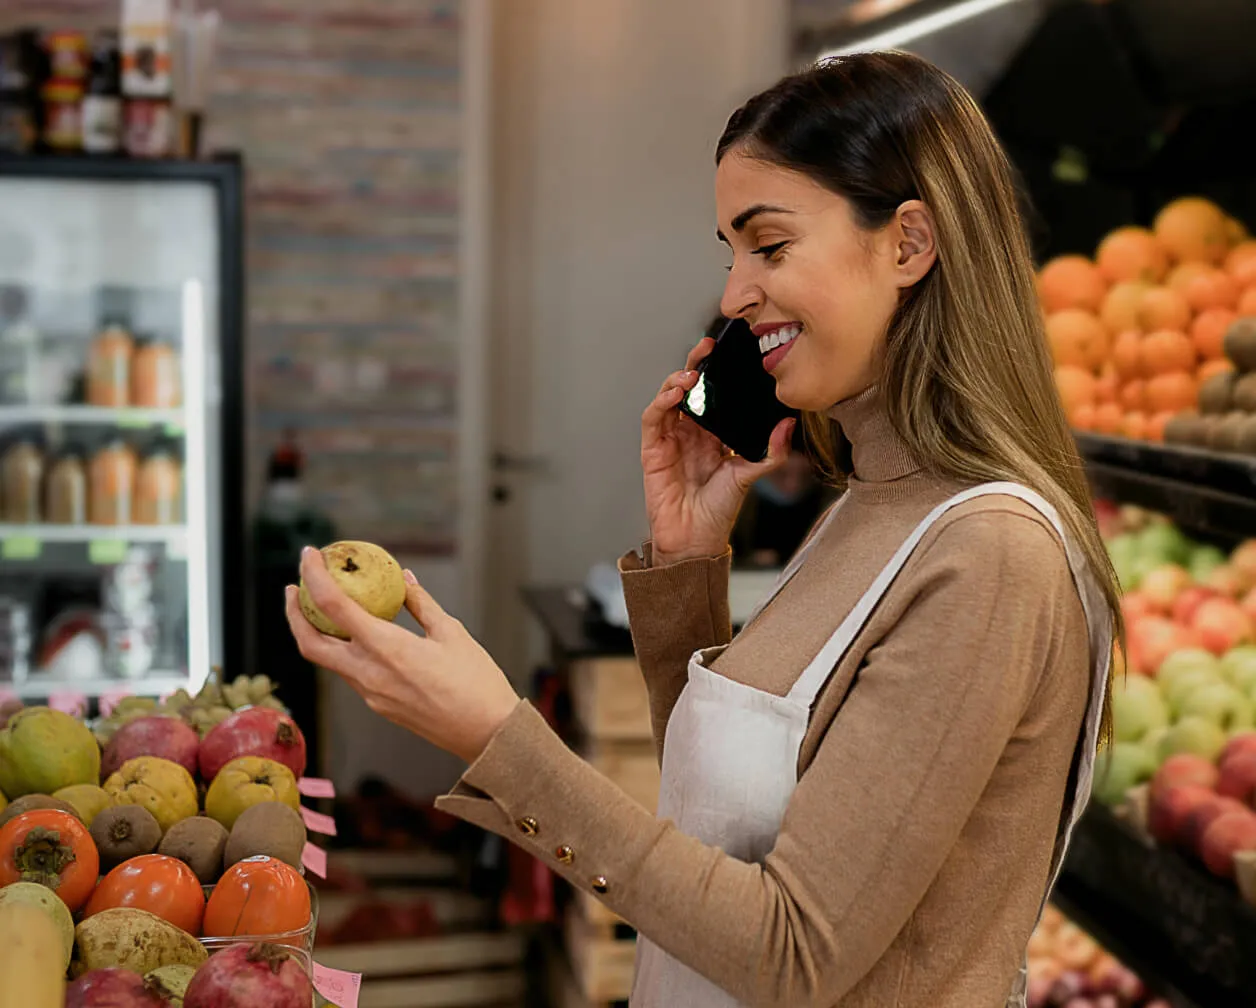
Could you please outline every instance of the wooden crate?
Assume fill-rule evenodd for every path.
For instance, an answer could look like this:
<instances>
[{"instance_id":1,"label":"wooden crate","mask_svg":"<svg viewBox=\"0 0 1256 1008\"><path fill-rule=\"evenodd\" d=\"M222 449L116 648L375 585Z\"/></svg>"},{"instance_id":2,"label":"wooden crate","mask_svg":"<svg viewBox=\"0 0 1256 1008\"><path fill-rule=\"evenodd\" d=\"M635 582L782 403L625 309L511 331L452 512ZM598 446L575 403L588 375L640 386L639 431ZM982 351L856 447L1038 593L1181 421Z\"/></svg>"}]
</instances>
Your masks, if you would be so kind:
<instances>
[{"instance_id":1,"label":"wooden crate","mask_svg":"<svg viewBox=\"0 0 1256 1008\"><path fill-rule=\"evenodd\" d=\"M602 741L639 741L653 739L648 696L639 666L634 658L617 656L583 659L572 662L569 669L569 683L576 722L584 735Z\"/></svg>"},{"instance_id":2,"label":"wooden crate","mask_svg":"<svg viewBox=\"0 0 1256 1008\"><path fill-rule=\"evenodd\" d=\"M569 909L564 922L564 945L568 962L577 987L582 996L593 1003L625 1000L630 996L635 966L636 938L618 935L616 925L620 920L593 901L598 908L591 919L582 909L588 905L577 901Z\"/></svg>"},{"instance_id":3,"label":"wooden crate","mask_svg":"<svg viewBox=\"0 0 1256 1008\"><path fill-rule=\"evenodd\" d=\"M652 813L656 811L660 782L660 769L653 739L642 741L608 741L587 737L579 743L580 754L596 769L618 785L629 795Z\"/></svg>"}]
</instances>

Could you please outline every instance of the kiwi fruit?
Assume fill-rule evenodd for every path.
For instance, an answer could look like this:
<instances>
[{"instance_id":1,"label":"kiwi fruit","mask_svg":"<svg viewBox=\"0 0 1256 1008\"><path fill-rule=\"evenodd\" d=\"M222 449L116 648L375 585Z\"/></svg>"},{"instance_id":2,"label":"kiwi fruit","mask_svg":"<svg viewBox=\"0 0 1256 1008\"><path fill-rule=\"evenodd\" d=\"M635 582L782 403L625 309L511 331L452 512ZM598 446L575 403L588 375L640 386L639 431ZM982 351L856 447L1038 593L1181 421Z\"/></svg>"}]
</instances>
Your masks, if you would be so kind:
<instances>
[{"instance_id":1,"label":"kiwi fruit","mask_svg":"<svg viewBox=\"0 0 1256 1008\"><path fill-rule=\"evenodd\" d=\"M1215 451L1224 452L1232 452L1237 450L1242 426L1249 414L1235 411L1227 414L1216 425L1209 441L1209 447Z\"/></svg>"},{"instance_id":2,"label":"kiwi fruit","mask_svg":"<svg viewBox=\"0 0 1256 1008\"><path fill-rule=\"evenodd\" d=\"M1256 370L1256 317L1237 318L1231 325L1224 337L1223 344L1225 355L1243 372Z\"/></svg>"},{"instance_id":3,"label":"kiwi fruit","mask_svg":"<svg viewBox=\"0 0 1256 1008\"><path fill-rule=\"evenodd\" d=\"M246 858L257 855L267 855L283 861L295 868L300 868L302 854L307 838L306 828L300 815L289 806L280 802L262 802L247 809L235 822L225 848L225 866L229 867Z\"/></svg>"},{"instance_id":4,"label":"kiwi fruit","mask_svg":"<svg viewBox=\"0 0 1256 1008\"><path fill-rule=\"evenodd\" d=\"M68 802L48 795L38 794L30 794L16 799L0 811L0 827L18 815L28 812L39 810L59 810L70 814L82 822L82 817L74 806Z\"/></svg>"},{"instance_id":5,"label":"kiwi fruit","mask_svg":"<svg viewBox=\"0 0 1256 1008\"><path fill-rule=\"evenodd\" d=\"M1205 414L1225 414L1234 407L1234 393L1238 377L1232 370L1209 377L1200 387L1198 397L1200 411Z\"/></svg>"},{"instance_id":6,"label":"kiwi fruit","mask_svg":"<svg viewBox=\"0 0 1256 1008\"><path fill-rule=\"evenodd\" d=\"M1234 386L1232 402L1234 409L1249 413L1256 413L1256 373L1250 373L1237 378Z\"/></svg>"},{"instance_id":7,"label":"kiwi fruit","mask_svg":"<svg viewBox=\"0 0 1256 1008\"><path fill-rule=\"evenodd\" d=\"M175 858L187 864L203 885L215 884L222 874L224 850L228 840L228 834L225 828L216 821L205 816L196 816L181 821L172 826L160 843L159 853Z\"/></svg>"},{"instance_id":8,"label":"kiwi fruit","mask_svg":"<svg viewBox=\"0 0 1256 1008\"><path fill-rule=\"evenodd\" d=\"M1164 433L1165 443L1187 445L1201 445L1205 442L1206 426L1204 419L1197 413L1190 411L1175 415L1167 422Z\"/></svg>"},{"instance_id":9,"label":"kiwi fruit","mask_svg":"<svg viewBox=\"0 0 1256 1008\"><path fill-rule=\"evenodd\" d=\"M144 806L122 805L104 809L94 818L90 830L99 852L102 870L107 871L133 857L153 853L161 839L161 828L154 816Z\"/></svg>"}]
</instances>

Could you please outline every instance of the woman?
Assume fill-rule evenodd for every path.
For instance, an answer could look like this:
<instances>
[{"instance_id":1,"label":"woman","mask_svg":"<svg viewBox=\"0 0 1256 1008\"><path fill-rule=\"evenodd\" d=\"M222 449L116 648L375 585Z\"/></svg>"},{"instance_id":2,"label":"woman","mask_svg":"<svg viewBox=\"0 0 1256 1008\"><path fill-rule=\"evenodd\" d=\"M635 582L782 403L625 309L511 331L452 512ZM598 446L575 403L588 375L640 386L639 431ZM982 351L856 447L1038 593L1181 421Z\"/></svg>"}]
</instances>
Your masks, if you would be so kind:
<instances>
[{"instance_id":1,"label":"woman","mask_svg":"<svg viewBox=\"0 0 1256 1008\"><path fill-rule=\"evenodd\" d=\"M643 414L642 459L652 542L620 561L636 649L647 684L664 773L658 819L651 816L564 747L468 635L411 580L410 608L430 635L424 641L362 615L336 593L313 553L301 566L317 602L355 635L352 644L318 637L289 599L289 620L308 658L338 670L382 713L472 761L442 808L515 840L639 929L635 1006L810 1005L972 1007L1023 1003L1025 948L1088 790L1103 713L1118 595L1051 376L1026 243L1006 160L973 100L951 78L911 55L880 53L843 58L782 81L733 114L717 149L716 195L720 234L733 253L721 311L752 323L782 401L803 411L808 433L848 489L801 550L759 615L731 643L726 598L729 532L748 486L785 459L792 421L782 421L761 464L733 457L674 409L711 342L703 340Z\"/></svg>"}]
</instances>

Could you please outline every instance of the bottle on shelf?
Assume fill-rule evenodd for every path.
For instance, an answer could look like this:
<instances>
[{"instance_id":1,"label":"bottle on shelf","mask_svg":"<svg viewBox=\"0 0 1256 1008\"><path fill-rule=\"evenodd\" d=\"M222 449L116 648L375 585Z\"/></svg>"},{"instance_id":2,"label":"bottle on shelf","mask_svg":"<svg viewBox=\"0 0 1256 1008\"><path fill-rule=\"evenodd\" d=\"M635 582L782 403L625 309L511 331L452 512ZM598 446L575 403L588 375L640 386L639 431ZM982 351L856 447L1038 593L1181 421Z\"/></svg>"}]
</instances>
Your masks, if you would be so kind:
<instances>
[{"instance_id":1,"label":"bottle on shelf","mask_svg":"<svg viewBox=\"0 0 1256 1008\"><path fill-rule=\"evenodd\" d=\"M38 523L41 519L41 498L44 469L44 452L33 439L22 439L8 447L0 461L0 481L3 485L0 497L4 522L19 524Z\"/></svg>"},{"instance_id":2,"label":"bottle on shelf","mask_svg":"<svg viewBox=\"0 0 1256 1008\"><path fill-rule=\"evenodd\" d=\"M40 66L45 60L32 31L28 30L0 35L0 152L24 154L33 150L39 136L39 125L41 117L38 100Z\"/></svg>"},{"instance_id":3,"label":"bottle on shelf","mask_svg":"<svg viewBox=\"0 0 1256 1008\"><path fill-rule=\"evenodd\" d=\"M150 452L139 467L136 484L134 520L136 524L149 525L175 525L181 522L182 468L172 452L164 446L159 446Z\"/></svg>"},{"instance_id":4,"label":"bottle on shelf","mask_svg":"<svg viewBox=\"0 0 1256 1008\"><path fill-rule=\"evenodd\" d=\"M123 142L128 155L138 158L160 158L170 154L173 141L173 122L170 41L171 21L169 0L122 0L122 91L124 98Z\"/></svg>"},{"instance_id":5,"label":"bottle on shelf","mask_svg":"<svg viewBox=\"0 0 1256 1008\"><path fill-rule=\"evenodd\" d=\"M85 80L87 76L87 40L82 32L67 30L50 32L44 39L49 75L41 90L44 105L43 134L44 146L56 153L72 153L81 151L83 146L82 113Z\"/></svg>"},{"instance_id":6,"label":"bottle on shelf","mask_svg":"<svg viewBox=\"0 0 1256 1008\"><path fill-rule=\"evenodd\" d=\"M123 106L121 87L121 63L118 32L114 30L100 30L93 39L91 60L82 107L82 126L83 148L89 154L105 155L119 152L122 145Z\"/></svg>"},{"instance_id":7,"label":"bottle on shelf","mask_svg":"<svg viewBox=\"0 0 1256 1008\"><path fill-rule=\"evenodd\" d=\"M134 340L125 327L115 321L105 324L91 346L87 372L87 400L90 405L105 407L124 407L129 405L132 360L134 355Z\"/></svg>"},{"instance_id":8,"label":"bottle on shelf","mask_svg":"<svg viewBox=\"0 0 1256 1008\"><path fill-rule=\"evenodd\" d=\"M132 524L134 512L134 493L137 471L137 462L134 450L119 438L106 443L92 458L89 465L89 492L88 519L91 524L112 526Z\"/></svg>"},{"instance_id":9,"label":"bottle on shelf","mask_svg":"<svg viewBox=\"0 0 1256 1008\"><path fill-rule=\"evenodd\" d=\"M45 488L45 520L52 524L82 525L88 522L88 500L87 471L78 448L72 448L63 452L49 469Z\"/></svg>"},{"instance_id":10,"label":"bottle on shelf","mask_svg":"<svg viewBox=\"0 0 1256 1008\"><path fill-rule=\"evenodd\" d=\"M0 285L0 405L26 405L41 401L41 369L42 357L39 344L39 333L28 316L29 299L25 288L15 284Z\"/></svg>"},{"instance_id":11,"label":"bottle on shelf","mask_svg":"<svg viewBox=\"0 0 1256 1008\"><path fill-rule=\"evenodd\" d=\"M131 364L131 388L130 401L132 405L153 408L173 408L178 406L180 401L180 379L178 354L168 342L157 339L137 340L135 352Z\"/></svg>"}]
</instances>

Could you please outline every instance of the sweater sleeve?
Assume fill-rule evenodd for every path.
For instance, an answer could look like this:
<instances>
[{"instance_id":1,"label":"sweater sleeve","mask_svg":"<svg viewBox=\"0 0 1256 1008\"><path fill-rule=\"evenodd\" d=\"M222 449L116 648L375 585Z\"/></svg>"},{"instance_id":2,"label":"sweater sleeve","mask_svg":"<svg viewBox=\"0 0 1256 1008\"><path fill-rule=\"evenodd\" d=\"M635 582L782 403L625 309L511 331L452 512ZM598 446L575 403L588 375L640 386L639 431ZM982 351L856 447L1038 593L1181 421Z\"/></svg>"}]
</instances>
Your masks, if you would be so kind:
<instances>
[{"instance_id":1,"label":"sweater sleeve","mask_svg":"<svg viewBox=\"0 0 1256 1008\"><path fill-rule=\"evenodd\" d=\"M659 567L651 566L651 543L645 543L643 558L632 552L624 556L619 563L634 650L647 687L654 739L660 760L667 723L673 707L687 681L688 661L695 650L728 643L731 638L729 603L730 549L717 557L688 560Z\"/></svg>"},{"instance_id":2,"label":"sweater sleeve","mask_svg":"<svg viewBox=\"0 0 1256 1008\"><path fill-rule=\"evenodd\" d=\"M918 906L964 827L1048 666L1057 674L1086 665L1085 656L1059 653L1084 621L1061 545L1046 528L1017 514L986 514L956 519L911 561L897 620L868 650L854 685L792 795L774 850L762 864L741 862L655 818L564 746L525 700L440 807L516 841L573 884L591 892L660 947L749 1005L827 1006L840 1000L886 951Z\"/></svg>"}]
</instances>

